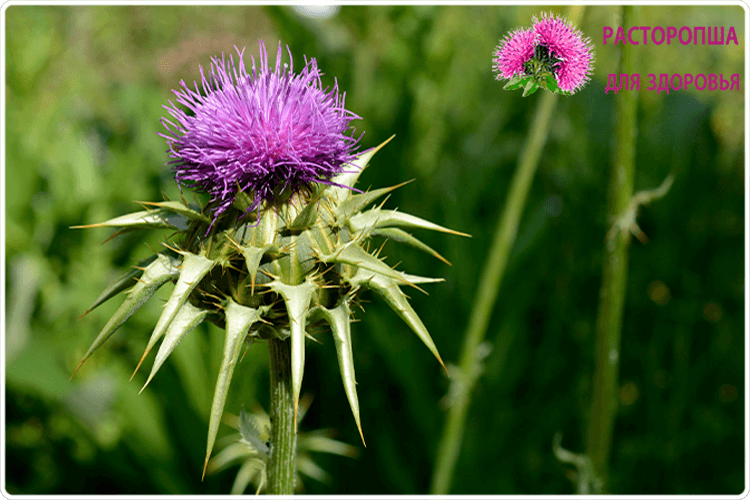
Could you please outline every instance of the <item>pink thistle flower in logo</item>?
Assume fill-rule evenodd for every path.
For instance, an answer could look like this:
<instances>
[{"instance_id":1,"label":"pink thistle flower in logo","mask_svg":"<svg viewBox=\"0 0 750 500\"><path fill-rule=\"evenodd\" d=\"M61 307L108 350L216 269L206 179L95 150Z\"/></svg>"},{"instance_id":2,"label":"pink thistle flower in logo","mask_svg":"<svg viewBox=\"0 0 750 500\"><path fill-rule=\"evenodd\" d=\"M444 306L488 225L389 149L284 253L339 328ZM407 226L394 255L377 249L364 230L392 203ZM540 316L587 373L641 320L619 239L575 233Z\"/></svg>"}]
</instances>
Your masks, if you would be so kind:
<instances>
[{"instance_id":1,"label":"pink thistle flower in logo","mask_svg":"<svg viewBox=\"0 0 750 500\"><path fill-rule=\"evenodd\" d=\"M160 135L167 139L177 182L211 195L214 221L233 204L237 195L246 192L252 201L246 211L259 210L262 202L273 202L282 192L295 193L314 183L332 184L331 178L345 169L357 156L355 149L360 138L354 138L350 121L361 118L344 108L345 93L340 94L336 83L332 89L323 88L316 60L305 58L304 68L297 74L293 73L291 53L287 47L291 63L281 65L282 51L280 42L274 67L269 66L265 45L260 41L260 55L258 69L251 55L252 69L248 74L243 61L244 50L237 49L238 60L213 57L207 77L201 67L202 89L195 82L193 90L181 80L181 89L173 91L184 110L169 101L170 106L163 106L177 123L162 118L162 122L169 133Z\"/></svg>"},{"instance_id":2,"label":"pink thistle flower in logo","mask_svg":"<svg viewBox=\"0 0 750 500\"><path fill-rule=\"evenodd\" d=\"M539 20L534 16L532 27L528 29L519 29L508 34L496 49L493 61L493 69L497 74L497 79L511 79L504 88L511 89L524 88L524 96L531 94L541 87L550 91L569 95L578 90L588 81L593 68L593 49L590 39L586 38L563 18L544 13Z\"/></svg>"},{"instance_id":3,"label":"pink thistle flower in logo","mask_svg":"<svg viewBox=\"0 0 750 500\"><path fill-rule=\"evenodd\" d=\"M496 79L509 79L519 74L524 73L524 64L534 55L535 41L536 35L533 30L527 29L519 29L508 34L501 42L496 50L493 69L498 73Z\"/></svg>"},{"instance_id":4,"label":"pink thistle flower in logo","mask_svg":"<svg viewBox=\"0 0 750 500\"><path fill-rule=\"evenodd\" d=\"M551 14L543 14L541 19L534 18L532 29L536 36L535 41L537 45L541 45L546 47L551 58L560 60L554 72L559 88L564 91L574 92L581 88L589 80L593 67L593 48L589 38L584 38L582 33L578 31L564 19L560 17L555 17Z\"/></svg>"}]
</instances>

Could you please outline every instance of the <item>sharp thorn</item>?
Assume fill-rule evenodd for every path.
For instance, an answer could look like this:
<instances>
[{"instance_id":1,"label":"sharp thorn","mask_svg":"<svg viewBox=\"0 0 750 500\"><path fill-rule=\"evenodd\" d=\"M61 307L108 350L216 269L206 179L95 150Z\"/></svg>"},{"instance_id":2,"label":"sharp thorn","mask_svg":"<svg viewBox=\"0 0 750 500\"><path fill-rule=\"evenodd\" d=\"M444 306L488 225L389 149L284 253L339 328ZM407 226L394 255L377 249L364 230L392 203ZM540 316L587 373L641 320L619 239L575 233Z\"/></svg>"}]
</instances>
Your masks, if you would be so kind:
<instances>
[{"instance_id":1,"label":"sharp thorn","mask_svg":"<svg viewBox=\"0 0 750 500\"><path fill-rule=\"evenodd\" d=\"M150 351L150 349L147 349L138 363L134 371L129 380L132 381L132 380L137 372L142 363L143 362Z\"/></svg>"},{"instance_id":2,"label":"sharp thorn","mask_svg":"<svg viewBox=\"0 0 750 500\"><path fill-rule=\"evenodd\" d=\"M156 373L152 373L148 378L146 382L139 392L139 396L150 382L155 374Z\"/></svg>"},{"instance_id":3,"label":"sharp thorn","mask_svg":"<svg viewBox=\"0 0 750 500\"><path fill-rule=\"evenodd\" d=\"M447 228L443 228L442 232L459 236L467 237L468 238L472 238L472 235L465 233L453 230Z\"/></svg>"},{"instance_id":4,"label":"sharp thorn","mask_svg":"<svg viewBox=\"0 0 750 500\"><path fill-rule=\"evenodd\" d=\"M70 377L68 381L72 380L72 379L79 370L87 358L85 358L81 360L81 361Z\"/></svg>"},{"instance_id":5,"label":"sharp thorn","mask_svg":"<svg viewBox=\"0 0 750 500\"><path fill-rule=\"evenodd\" d=\"M360 436L364 447L366 448L366 444L364 439L362 429L359 421L356 421L357 425Z\"/></svg>"},{"instance_id":6,"label":"sharp thorn","mask_svg":"<svg viewBox=\"0 0 750 500\"><path fill-rule=\"evenodd\" d=\"M404 279L402 279L403 282L408 285L425 294L425 295L429 295L425 290L418 286Z\"/></svg>"},{"instance_id":7,"label":"sharp thorn","mask_svg":"<svg viewBox=\"0 0 750 500\"><path fill-rule=\"evenodd\" d=\"M437 258L446 264L452 267L452 263L437 253L433 256Z\"/></svg>"},{"instance_id":8,"label":"sharp thorn","mask_svg":"<svg viewBox=\"0 0 750 500\"><path fill-rule=\"evenodd\" d=\"M450 378L450 376L446 367L438 353L437 358L441 365L447 377Z\"/></svg>"},{"instance_id":9,"label":"sharp thorn","mask_svg":"<svg viewBox=\"0 0 750 500\"><path fill-rule=\"evenodd\" d=\"M106 239L101 243L103 245L109 241L113 239L121 234L123 234L124 230L121 229L121 230L116 231L116 232Z\"/></svg>"},{"instance_id":10,"label":"sharp thorn","mask_svg":"<svg viewBox=\"0 0 750 500\"><path fill-rule=\"evenodd\" d=\"M404 186L411 183L412 182L413 182L417 179L410 179L399 184L392 186L389 188L389 192Z\"/></svg>"}]
</instances>

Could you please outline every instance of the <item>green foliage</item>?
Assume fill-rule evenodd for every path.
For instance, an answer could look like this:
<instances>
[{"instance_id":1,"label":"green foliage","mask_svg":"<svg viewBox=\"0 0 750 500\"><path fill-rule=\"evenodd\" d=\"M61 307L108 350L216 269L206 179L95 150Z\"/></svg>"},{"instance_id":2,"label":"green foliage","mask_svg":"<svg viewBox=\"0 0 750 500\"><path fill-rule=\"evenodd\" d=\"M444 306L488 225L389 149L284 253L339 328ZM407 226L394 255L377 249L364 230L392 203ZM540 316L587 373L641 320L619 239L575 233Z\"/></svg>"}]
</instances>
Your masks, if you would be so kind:
<instances>
[{"instance_id":1,"label":"green foliage","mask_svg":"<svg viewBox=\"0 0 750 500\"><path fill-rule=\"evenodd\" d=\"M6 158L6 488L13 494L222 494L231 491L237 467L200 478L215 380L220 368L224 335L206 322L183 339L143 393L144 372L127 382L170 295L162 288L68 381L88 345L119 306L105 303L77 322L106 286L160 247L160 235L147 231L130 231L102 245L110 230L71 230L70 226L110 219L140 209L131 200L181 199L168 167L165 141L158 136L162 107L182 78L191 83L213 55L245 46L254 54L258 37L272 46L279 37L291 47L297 66L305 54L316 57L328 83L347 91L347 107L362 116L363 146L372 147L397 134L359 181L362 189L416 179L408 188L392 191L387 206L472 234L472 240L425 233L422 241L454 264L440 270L446 281L428 297L404 287L446 363L455 362L484 257L536 98L503 91L490 70L491 54L500 36L538 14L538 6L344 6L333 19L308 19L285 7L70 6L13 6L7 9ZM680 91L665 95L645 90L646 78L641 79L636 190L657 186L672 171L676 179L667 197L641 210L638 222L650 241L631 245L621 353L619 405L611 461L611 491L624 494L738 494L743 488L744 321L743 92ZM607 74L614 71L616 48L598 45L594 78L582 92L560 100L487 336L492 345L472 405L453 493L512 494L573 493L568 466L554 460L552 438L561 431L563 448L583 452L593 364L593 332L605 234L606 173L612 156L614 95L604 95ZM450 387L431 354L382 300L373 297L350 330L360 414L368 445L356 460L320 454L315 463L332 474L330 484L306 483L307 493L426 493L443 418L439 403ZM642 73L743 73L743 11L735 6L643 6L643 25L692 26L696 17L711 26L734 26L741 46L642 46ZM338 428L338 439L357 446L359 437L341 377L333 338L321 349L308 349L302 391L316 396L304 423L307 429ZM225 405L228 412L268 402L267 354L251 348L237 365ZM386 264L434 277L434 259L402 244ZM615 7L591 6L579 28L593 38L606 26L616 26Z\"/></svg>"},{"instance_id":2,"label":"green foliage","mask_svg":"<svg viewBox=\"0 0 750 500\"><path fill-rule=\"evenodd\" d=\"M552 92L568 96L572 95L572 92L560 90L553 75L546 73L538 78L533 77L535 76L518 75L510 79L503 88L506 90L524 89L522 96L525 97L532 94L541 87Z\"/></svg>"}]
</instances>

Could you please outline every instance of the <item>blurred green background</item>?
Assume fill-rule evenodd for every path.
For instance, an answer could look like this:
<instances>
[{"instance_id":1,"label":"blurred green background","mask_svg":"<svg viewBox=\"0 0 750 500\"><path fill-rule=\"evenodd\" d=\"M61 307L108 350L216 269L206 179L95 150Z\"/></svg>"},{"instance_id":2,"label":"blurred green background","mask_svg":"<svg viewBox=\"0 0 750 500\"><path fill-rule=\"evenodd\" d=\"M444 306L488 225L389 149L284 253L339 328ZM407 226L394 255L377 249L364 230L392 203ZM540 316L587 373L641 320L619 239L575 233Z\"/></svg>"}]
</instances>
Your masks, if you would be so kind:
<instances>
[{"instance_id":1,"label":"blurred green background","mask_svg":"<svg viewBox=\"0 0 750 500\"><path fill-rule=\"evenodd\" d=\"M247 54L257 54L258 38L274 50L279 39L290 46L299 70L303 55L317 57L327 86L336 78L350 109L364 118L355 124L368 148L396 135L361 177L360 187L380 187L416 179L393 194L386 205L474 235L472 240L420 232L419 236L453 262L452 268L401 245L386 244L387 262L415 274L446 278L411 298L446 362L455 363L486 251L539 94L523 99L494 79L490 62L499 38L543 11L565 12L562 6L346 6L327 17L312 17L290 7L42 6L13 5L6 10L5 305L6 488L11 494L229 493L237 468L201 478L211 397L221 355L223 333L205 323L183 341L147 389L138 395L149 369L128 380L160 312L160 300L150 301L69 381L73 369L121 299L115 299L81 320L76 320L113 278L158 247L166 234L135 232L101 244L112 232L104 229L70 230L70 226L97 222L140 209L133 201L180 197L167 161L159 120L180 79L192 83L214 55L247 45ZM643 26L732 26L737 32L739 46L640 45L641 79L636 189L656 188L670 171L677 177L667 197L641 209L639 221L650 242L632 244L622 340L619 403L611 461L611 492L626 494L738 494L744 489L744 119L744 11L738 6L642 7ZM615 93L604 94L607 78L617 65L617 47L602 44L602 27L618 25L616 5L587 7L581 27L597 47L594 79L576 96L560 98L487 336L492 347L473 401L452 492L479 494L573 494L572 468L552 455L552 436L561 431L563 448L583 452L593 370L594 326L601 272L608 173L612 155ZM357 459L318 454L318 463L333 476L328 484L305 481L306 493L426 494L445 415L441 402L450 384L432 355L383 302L373 297L354 326L354 353L366 447ZM302 429L336 428L339 439L362 448L340 379L332 340L309 346L303 391L315 397ZM267 406L267 352L255 345L237 368L226 411ZM679 91L668 94L645 90L650 73L740 73L740 91ZM219 436L235 431L224 425Z\"/></svg>"}]
</instances>

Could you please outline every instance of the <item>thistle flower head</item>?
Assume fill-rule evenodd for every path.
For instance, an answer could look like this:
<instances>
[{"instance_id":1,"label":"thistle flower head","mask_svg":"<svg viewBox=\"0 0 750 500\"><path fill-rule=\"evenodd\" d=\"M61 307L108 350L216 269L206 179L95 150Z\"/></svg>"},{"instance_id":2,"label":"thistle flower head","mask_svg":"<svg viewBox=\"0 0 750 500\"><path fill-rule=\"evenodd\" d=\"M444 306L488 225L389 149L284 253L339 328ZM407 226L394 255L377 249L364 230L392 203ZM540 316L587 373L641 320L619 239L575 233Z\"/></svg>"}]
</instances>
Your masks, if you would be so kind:
<instances>
[{"instance_id":1,"label":"thistle flower head","mask_svg":"<svg viewBox=\"0 0 750 500\"><path fill-rule=\"evenodd\" d=\"M508 34L496 49L493 61L493 70L497 73L497 79L511 79L505 89L524 88L524 96L537 90L540 86L552 91L570 94L580 89L588 81L593 68L593 48L589 39L585 37L563 18L544 13L539 20L534 16L532 27L528 29L519 29Z\"/></svg>"},{"instance_id":2,"label":"thistle flower head","mask_svg":"<svg viewBox=\"0 0 750 500\"><path fill-rule=\"evenodd\" d=\"M345 94L340 94L336 83L331 90L322 87L320 71L315 60L305 58L305 66L297 75L293 71L291 53L288 48L290 63L282 65L282 49L279 43L275 65L270 67L265 47L261 40L258 68L253 57L250 74L245 68L242 50L237 49L238 60L214 57L207 76L201 67L202 93L195 82L192 89L181 80L181 90L175 90L177 103L185 107L187 111L170 102L170 106L164 106L175 121L161 119L168 132L161 135L167 139L177 181L210 195L214 211L214 220L233 203L238 193L245 192L252 201L247 210L258 209L261 203L273 201L282 192L294 194L314 182L329 184L332 177L342 172L355 158L358 138L354 138L350 122L360 117L344 108Z\"/></svg>"},{"instance_id":3,"label":"thistle flower head","mask_svg":"<svg viewBox=\"0 0 750 500\"><path fill-rule=\"evenodd\" d=\"M524 64L534 55L535 41L536 34L531 29L520 29L510 33L502 40L495 53L495 64L494 69L498 74L497 79L509 79L516 75L524 72Z\"/></svg>"},{"instance_id":4,"label":"thistle flower head","mask_svg":"<svg viewBox=\"0 0 750 500\"><path fill-rule=\"evenodd\" d=\"M551 14L542 14L541 19L533 19L533 30L536 36L536 44L547 47L551 57L562 60L557 67L555 74L559 88L565 91L573 92L581 88L589 79L592 70L593 56L591 41L562 17L556 17Z\"/></svg>"}]
</instances>

